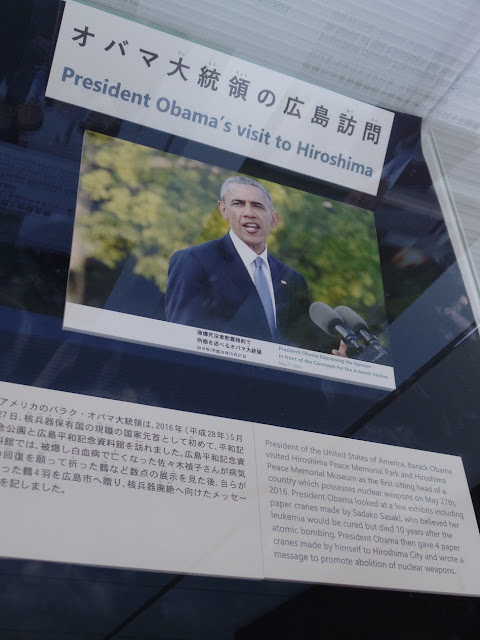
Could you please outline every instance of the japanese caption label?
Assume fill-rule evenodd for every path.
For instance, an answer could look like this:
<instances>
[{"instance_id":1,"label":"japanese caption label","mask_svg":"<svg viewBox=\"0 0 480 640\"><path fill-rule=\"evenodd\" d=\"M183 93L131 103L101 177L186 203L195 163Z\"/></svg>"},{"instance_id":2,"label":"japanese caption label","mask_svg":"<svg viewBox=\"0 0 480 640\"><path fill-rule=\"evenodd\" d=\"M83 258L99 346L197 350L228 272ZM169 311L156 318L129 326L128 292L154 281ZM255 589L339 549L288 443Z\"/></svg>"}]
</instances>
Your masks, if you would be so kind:
<instances>
[{"instance_id":1,"label":"japanese caption label","mask_svg":"<svg viewBox=\"0 0 480 640\"><path fill-rule=\"evenodd\" d=\"M457 457L282 428L0 382L0 499L2 508L1 547L4 556L226 576L280 579L480 595L480 539L461 459Z\"/></svg>"},{"instance_id":2,"label":"japanese caption label","mask_svg":"<svg viewBox=\"0 0 480 640\"><path fill-rule=\"evenodd\" d=\"M392 113L156 30L74 2L69 2L66 6L47 89L47 96L134 122L367 193L376 195L393 119Z\"/></svg>"},{"instance_id":3,"label":"japanese caption label","mask_svg":"<svg viewBox=\"0 0 480 640\"><path fill-rule=\"evenodd\" d=\"M35 540L31 536L31 527L15 532L16 526L3 528L2 554L117 566L131 566L191 572L260 577L261 558L252 426L240 422L54 391L0 383L0 499L3 511L3 522L35 521ZM27 508L20 519L17 512L22 504ZM248 527L251 535L245 536L244 527ZM47 540L55 540L53 548Z\"/></svg>"}]
</instances>

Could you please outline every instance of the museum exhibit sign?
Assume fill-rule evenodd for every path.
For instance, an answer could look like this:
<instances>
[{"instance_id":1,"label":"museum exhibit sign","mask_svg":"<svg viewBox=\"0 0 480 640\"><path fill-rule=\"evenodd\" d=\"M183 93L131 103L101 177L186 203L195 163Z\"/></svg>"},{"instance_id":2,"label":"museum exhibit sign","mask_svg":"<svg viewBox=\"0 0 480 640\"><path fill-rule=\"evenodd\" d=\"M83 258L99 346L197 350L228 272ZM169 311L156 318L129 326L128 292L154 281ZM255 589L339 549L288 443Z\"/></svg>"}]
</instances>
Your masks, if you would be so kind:
<instances>
[{"instance_id":1,"label":"museum exhibit sign","mask_svg":"<svg viewBox=\"0 0 480 640\"><path fill-rule=\"evenodd\" d=\"M0 553L6 565L76 567L87 572L108 568L116 575L176 574L165 594L183 580L237 579L248 589L257 582L293 594L297 588L355 589L464 596L480 595L480 540L475 512L479 471L475 428L478 285L445 172L437 132L417 116L388 108L381 92L369 103L333 90L260 57L173 29L167 12L160 26L125 11L110 12L96 3L51 0L29 4L27 21L14 10L15 39L6 39L0 74L0 182L2 287L0 293L0 497L4 519L0 532Z\"/></svg>"}]
</instances>

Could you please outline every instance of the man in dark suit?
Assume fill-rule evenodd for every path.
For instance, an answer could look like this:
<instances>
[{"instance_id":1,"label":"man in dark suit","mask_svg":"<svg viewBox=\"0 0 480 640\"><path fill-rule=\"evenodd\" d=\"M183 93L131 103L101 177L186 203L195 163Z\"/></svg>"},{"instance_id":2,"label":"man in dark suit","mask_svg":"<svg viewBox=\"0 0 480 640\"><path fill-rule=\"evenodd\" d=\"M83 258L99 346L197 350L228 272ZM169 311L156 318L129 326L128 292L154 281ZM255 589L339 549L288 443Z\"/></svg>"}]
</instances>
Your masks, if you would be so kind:
<instances>
[{"instance_id":1,"label":"man in dark suit","mask_svg":"<svg viewBox=\"0 0 480 640\"><path fill-rule=\"evenodd\" d=\"M176 252L170 261L166 294L166 319L171 322L300 347L318 350L319 333L309 316L310 294L303 276L267 253L266 238L278 224L279 217L268 192L258 183L248 177L234 176L223 183L218 205L221 215L230 222L230 233L217 240Z\"/></svg>"}]
</instances>

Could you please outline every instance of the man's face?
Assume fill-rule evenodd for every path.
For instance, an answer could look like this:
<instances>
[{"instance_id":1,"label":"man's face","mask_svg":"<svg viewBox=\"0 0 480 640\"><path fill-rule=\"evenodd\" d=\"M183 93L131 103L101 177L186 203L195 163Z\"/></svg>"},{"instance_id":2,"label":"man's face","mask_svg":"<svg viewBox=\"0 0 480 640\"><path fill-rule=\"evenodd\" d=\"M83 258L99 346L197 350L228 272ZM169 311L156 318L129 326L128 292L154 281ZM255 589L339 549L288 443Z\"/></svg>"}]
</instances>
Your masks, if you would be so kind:
<instances>
[{"instance_id":1,"label":"man's face","mask_svg":"<svg viewBox=\"0 0 480 640\"><path fill-rule=\"evenodd\" d=\"M229 185L223 202L219 201L218 206L223 218L228 219L232 230L237 236L241 240L259 255L264 251L267 238L272 228L276 227L278 223L278 213L272 209L266 197L258 187L246 184L233 184Z\"/></svg>"}]
</instances>

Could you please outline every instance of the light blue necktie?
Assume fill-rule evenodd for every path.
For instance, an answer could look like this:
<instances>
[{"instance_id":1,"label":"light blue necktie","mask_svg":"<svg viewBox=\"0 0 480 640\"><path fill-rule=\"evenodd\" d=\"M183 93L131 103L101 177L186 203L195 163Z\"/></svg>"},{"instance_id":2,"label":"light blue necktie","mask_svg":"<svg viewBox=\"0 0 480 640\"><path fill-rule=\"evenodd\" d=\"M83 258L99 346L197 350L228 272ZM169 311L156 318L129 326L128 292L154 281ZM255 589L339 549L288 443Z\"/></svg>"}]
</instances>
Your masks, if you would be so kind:
<instances>
[{"instance_id":1,"label":"light blue necktie","mask_svg":"<svg viewBox=\"0 0 480 640\"><path fill-rule=\"evenodd\" d=\"M262 268L263 264L263 260L261 257L257 257L254 261L255 268L254 271L254 282L264 308L266 316L272 335L273 336L275 332L275 316L267 278Z\"/></svg>"}]
</instances>

